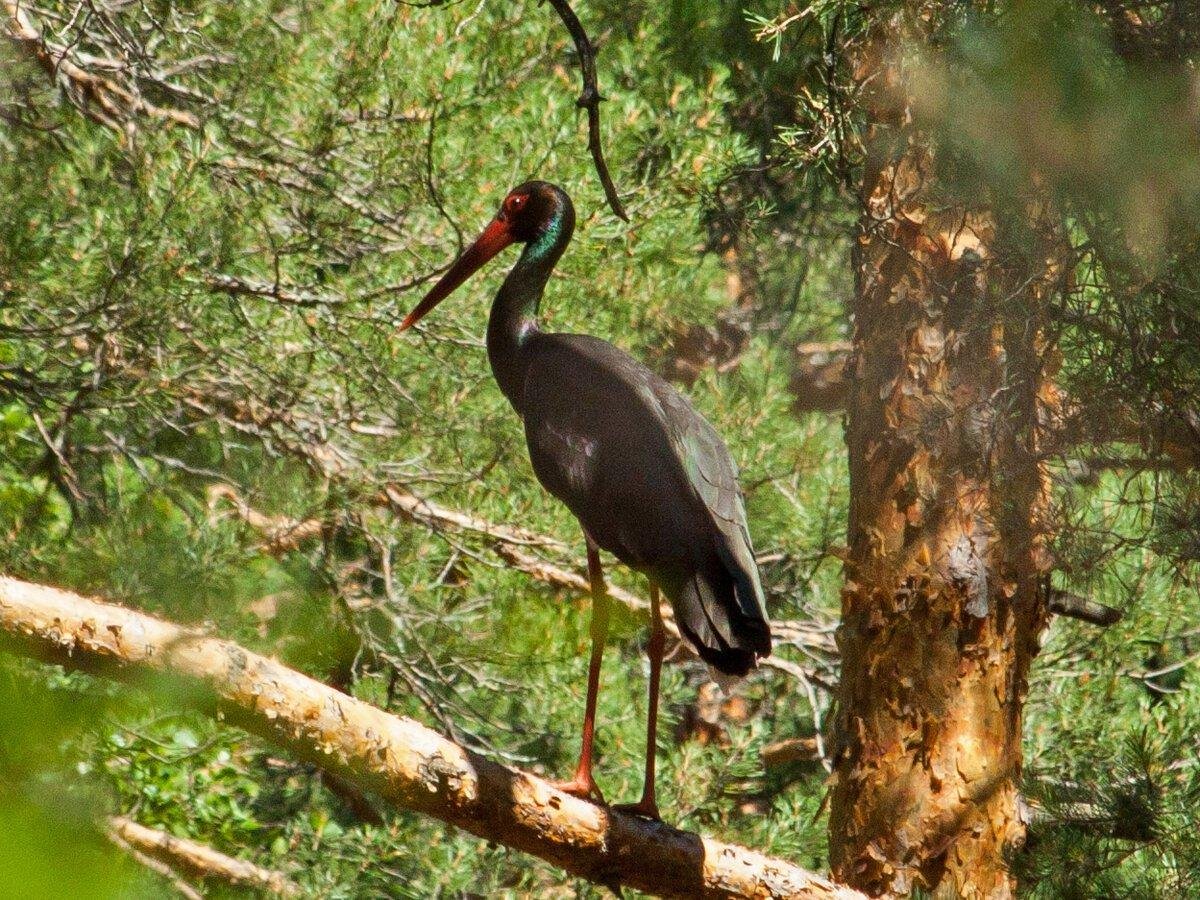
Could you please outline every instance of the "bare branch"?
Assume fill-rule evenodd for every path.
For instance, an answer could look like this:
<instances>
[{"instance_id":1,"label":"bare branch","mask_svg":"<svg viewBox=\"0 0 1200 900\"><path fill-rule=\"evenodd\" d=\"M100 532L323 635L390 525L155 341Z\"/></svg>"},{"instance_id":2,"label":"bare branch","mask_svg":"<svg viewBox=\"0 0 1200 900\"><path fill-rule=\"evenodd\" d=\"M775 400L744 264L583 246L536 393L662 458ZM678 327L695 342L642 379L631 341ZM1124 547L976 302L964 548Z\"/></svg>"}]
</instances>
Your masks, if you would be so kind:
<instances>
[{"instance_id":1,"label":"bare branch","mask_svg":"<svg viewBox=\"0 0 1200 900\"><path fill-rule=\"evenodd\" d=\"M384 495L397 512L434 530L449 528L470 530L494 539L493 552L511 566L542 582L558 588L586 593L591 589L581 567L575 572L547 562L526 551L531 545L566 551L566 545L556 539L523 529L493 523L475 516L445 507L406 491L394 485L385 488ZM796 621L772 622L772 628L780 644L791 644L805 651L823 657L836 658L837 650L830 631L815 623ZM611 597L639 614L648 613L649 601L611 583L607 588ZM678 646L671 656L681 652L686 657L695 657L694 651L681 638L669 605L663 609L664 626ZM772 657L764 660L763 664L791 674L803 668L790 662L786 670L776 663L783 662ZM805 675L824 687L823 681L811 674Z\"/></svg>"},{"instance_id":2,"label":"bare branch","mask_svg":"<svg viewBox=\"0 0 1200 900\"><path fill-rule=\"evenodd\" d=\"M566 551L566 545L559 540L517 527L496 524L482 518L445 507L429 499L420 497L394 485L388 485L384 491L386 501L407 518L431 527L446 526L472 531L511 545L522 546L540 546Z\"/></svg>"},{"instance_id":3,"label":"bare branch","mask_svg":"<svg viewBox=\"0 0 1200 900\"><path fill-rule=\"evenodd\" d=\"M591 590L588 581L579 566L575 571L545 561L527 550L535 547L567 553L568 547L557 539L521 528L494 523L477 516L447 507L393 485L387 485L376 500L405 518L436 531L448 529L469 531L492 539L491 550L509 566L555 588L586 594ZM219 483L208 486L207 493L210 512L215 512L218 501L228 501L237 516L266 537L259 549L275 555L297 549L303 542L326 532L328 524L317 518L298 519L268 515L250 506L231 485ZM838 651L830 630L816 622L780 621L771 624L778 643L793 645L809 655L834 662ZM695 659L696 653L680 634L671 609L668 605L663 611L664 626L672 642L668 659ZM823 679L798 664L770 657L763 664L778 671L809 680L827 690L831 686ZM647 614L650 607L647 600L619 586L610 584L608 590L610 596L636 613Z\"/></svg>"},{"instance_id":4,"label":"bare branch","mask_svg":"<svg viewBox=\"0 0 1200 900\"><path fill-rule=\"evenodd\" d=\"M1123 616L1123 611L1106 605L1082 596L1058 589L1051 589L1047 597L1047 609L1054 614L1073 618L1100 626L1108 626L1120 621Z\"/></svg>"},{"instance_id":5,"label":"bare branch","mask_svg":"<svg viewBox=\"0 0 1200 900\"><path fill-rule=\"evenodd\" d=\"M283 516L268 516L251 507L231 486L224 484L213 484L207 490L207 502L211 517L215 516L218 500L225 499L232 505L237 515L251 527L263 534L266 539L260 548L273 555L282 554L295 549L308 539L322 535L326 525L319 519L312 518L299 520Z\"/></svg>"},{"instance_id":6,"label":"bare branch","mask_svg":"<svg viewBox=\"0 0 1200 900\"><path fill-rule=\"evenodd\" d=\"M22 652L67 666L145 683L168 680L187 689L168 696L188 701L284 748L303 761L339 775L397 807L422 812L484 838L536 855L582 878L613 887L624 885L662 896L698 898L863 898L860 894L786 862L592 804L560 792L533 775L499 765L444 738L413 720L394 716L238 646L126 608L55 589L0 576L0 638Z\"/></svg>"},{"instance_id":7,"label":"bare branch","mask_svg":"<svg viewBox=\"0 0 1200 900\"><path fill-rule=\"evenodd\" d=\"M819 743L816 737L799 737L780 740L767 745L761 750L761 757L764 768L770 770L801 762L811 763L820 761L821 757Z\"/></svg>"},{"instance_id":8,"label":"bare branch","mask_svg":"<svg viewBox=\"0 0 1200 900\"><path fill-rule=\"evenodd\" d=\"M598 90L595 68L595 51L580 21L566 0L549 0L573 39L579 58L582 83L582 91L576 105L587 110L589 129L588 146L598 175L601 181L607 201L615 214L624 221L629 221L628 216L620 200L603 155L600 132L599 104L603 99Z\"/></svg>"},{"instance_id":9,"label":"bare branch","mask_svg":"<svg viewBox=\"0 0 1200 900\"><path fill-rule=\"evenodd\" d=\"M226 855L196 841L177 837L162 831L141 825L126 817L118 816L109 819L109 834L119 842L166 865L170 871L180 869L197 878L215 878L230 884L261 889L280 896L299 896L299 887L283 874Z\"/></svg>"},{"instance_id":10,"label":"bare branch","mask_svg":"<svg viewBox=\"0 0 1200 900\"><path fill-rule=\"evenodd\" d=\"M121 133L135 117L145 116L192 129L200 128L199 118L189 112L155 105L143 98L133 83L123 84L116 78L103 75L96 68L82 65L71 47L57 44L44 35L29 14L29 4L18 0L5 0L4 7L8 20L6 24L9 38L38 63L47 75L86 116Z\"/></svg>"}]
</instances>

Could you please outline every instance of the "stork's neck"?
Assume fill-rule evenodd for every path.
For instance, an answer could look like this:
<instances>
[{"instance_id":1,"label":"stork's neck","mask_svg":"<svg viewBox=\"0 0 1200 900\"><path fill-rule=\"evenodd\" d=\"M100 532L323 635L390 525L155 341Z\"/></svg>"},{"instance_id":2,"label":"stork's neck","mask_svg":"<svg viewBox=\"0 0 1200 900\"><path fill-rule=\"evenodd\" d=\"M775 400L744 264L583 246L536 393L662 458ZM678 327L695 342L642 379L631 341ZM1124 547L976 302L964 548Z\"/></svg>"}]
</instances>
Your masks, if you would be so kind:
<instances>
[{"instance_id":1,"label":"stork's neck","mask_svg":"<svg viewBox=\"0 0 1200 900\"><path fill-rule=\"evenodd\" d=\"M539 332L538 311L545 285L571 237L572 223L566 210L558 209L538 236L527 243L519 259L507 276L494 301L490 315L486 340L489 359L496 381L516 410L520 413L527 363L524 352L530 338Z\"/></svg>"}]
</instances>

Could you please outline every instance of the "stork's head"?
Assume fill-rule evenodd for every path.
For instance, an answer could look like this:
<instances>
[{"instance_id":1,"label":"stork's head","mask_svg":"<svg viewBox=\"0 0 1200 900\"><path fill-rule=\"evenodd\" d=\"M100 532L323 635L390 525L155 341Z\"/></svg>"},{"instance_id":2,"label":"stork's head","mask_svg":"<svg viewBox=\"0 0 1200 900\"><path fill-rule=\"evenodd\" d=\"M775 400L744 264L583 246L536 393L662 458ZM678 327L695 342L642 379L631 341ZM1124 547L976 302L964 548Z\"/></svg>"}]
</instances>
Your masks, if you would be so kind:
<instances>
[{"instance_id":1,"label":"stork's head","mask_svg":"<svg viewBox=\"0 0 1200 900\"><path fill-rule=\"evenodd\" d=\"M526 253L544 255L555 249L561 251L573 232L575 217L573 206L567 194L555 184L537 180L526 182L511 190L504 199L496 215L476 240L457 260L404 320L400 327L401 332L415 324L497 254L514 242L529 244Z\"/></svg>"}]
</instances>

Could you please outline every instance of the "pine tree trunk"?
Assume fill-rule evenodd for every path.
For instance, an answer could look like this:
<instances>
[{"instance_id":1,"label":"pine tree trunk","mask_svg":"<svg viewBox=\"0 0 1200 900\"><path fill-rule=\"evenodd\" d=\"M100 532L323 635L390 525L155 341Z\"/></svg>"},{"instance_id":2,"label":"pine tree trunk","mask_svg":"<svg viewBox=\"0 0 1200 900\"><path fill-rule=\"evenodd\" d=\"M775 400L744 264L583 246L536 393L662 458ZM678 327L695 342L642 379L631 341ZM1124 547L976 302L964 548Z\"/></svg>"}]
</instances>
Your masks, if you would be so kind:
<instances>
[{"instance_id":1,"label":"pine tree trunk","mask_svg":"<svg viewBox=\"0 0 1200 900\"><path fill-rule=\"evenodd\" d=\"M1065 276L1059 229L1048 206L1026 200L1003 213L979 197L967 201L942 188L933 140L922 131L910 100L911 75L888 41L931 27L926 19L898 17L879 30L858 61L869 114L856 278L853 349L848 363L847 432L851 482L849 545L839 642L843 656L836 779L831 802L831 859L836 877L873 895L929 889L939 896L1005 897L1013 891L1005 856L1024 839L1015 801L1021 762L1021 726L1028 671L1046 620L1043 595L1050 561L1045 547L1048 488L1038 442L1055 402L1042 319L1048 299Z\"/></svg>"}]
</instances>

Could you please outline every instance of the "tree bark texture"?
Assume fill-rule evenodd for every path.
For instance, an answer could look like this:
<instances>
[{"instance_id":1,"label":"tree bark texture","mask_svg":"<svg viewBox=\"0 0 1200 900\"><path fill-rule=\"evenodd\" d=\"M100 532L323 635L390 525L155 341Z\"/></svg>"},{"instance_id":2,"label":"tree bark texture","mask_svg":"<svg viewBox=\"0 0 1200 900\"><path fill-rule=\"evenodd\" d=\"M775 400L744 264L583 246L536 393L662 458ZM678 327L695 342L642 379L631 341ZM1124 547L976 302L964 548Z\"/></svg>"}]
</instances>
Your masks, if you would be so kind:
<instances>
[{"instance_id":1,"label":"tree bark texture","mask_svg":"<svg viewBox=\"0 0 1200 900\"><path fill-rule=\"evenodd\" d=\"M422 812L489 840L538 856L578 876L609 886L627 885L659 896L697 898L862 898L861 894L780 860L595 805L553 789L545 780L498 764L461 747L412 720L394 716L238 646L135 611L52 588L0 576L0 641L29 654L70 667L138 682L169 693L173 701L206 710L280 746L299 758L341 777L398 808Z\"/></svg>"},{"instance_id":2,"label":"tree bark texture","mask_svg":"<svg viewBox=\"0 0 1200 900\"><path fill-rule=\"evenodd\" d=\"M847 365L847 430L851 491L843 617L838 637L843 663L831 821L831 861L835 877L872 895L906 894L919 887L940 896L1005 897L1014 889L1004 858L1024 837L1016 806L1027 673L1046 620L1044 592L1050 561L1045 545L1048 484L1039 443L1057 402L1043 324L1047 301L1065 276L1059 229L1048 205L1024 198L1003 208L941 189L943 171L931 135L922 130L912 99L912 64L894 52L903 39L921 41L930 20L911 11L884 24L866 44L856 65L869 110L861 219L856 251L853 347Z\"/></svg>"}]
</instances>

